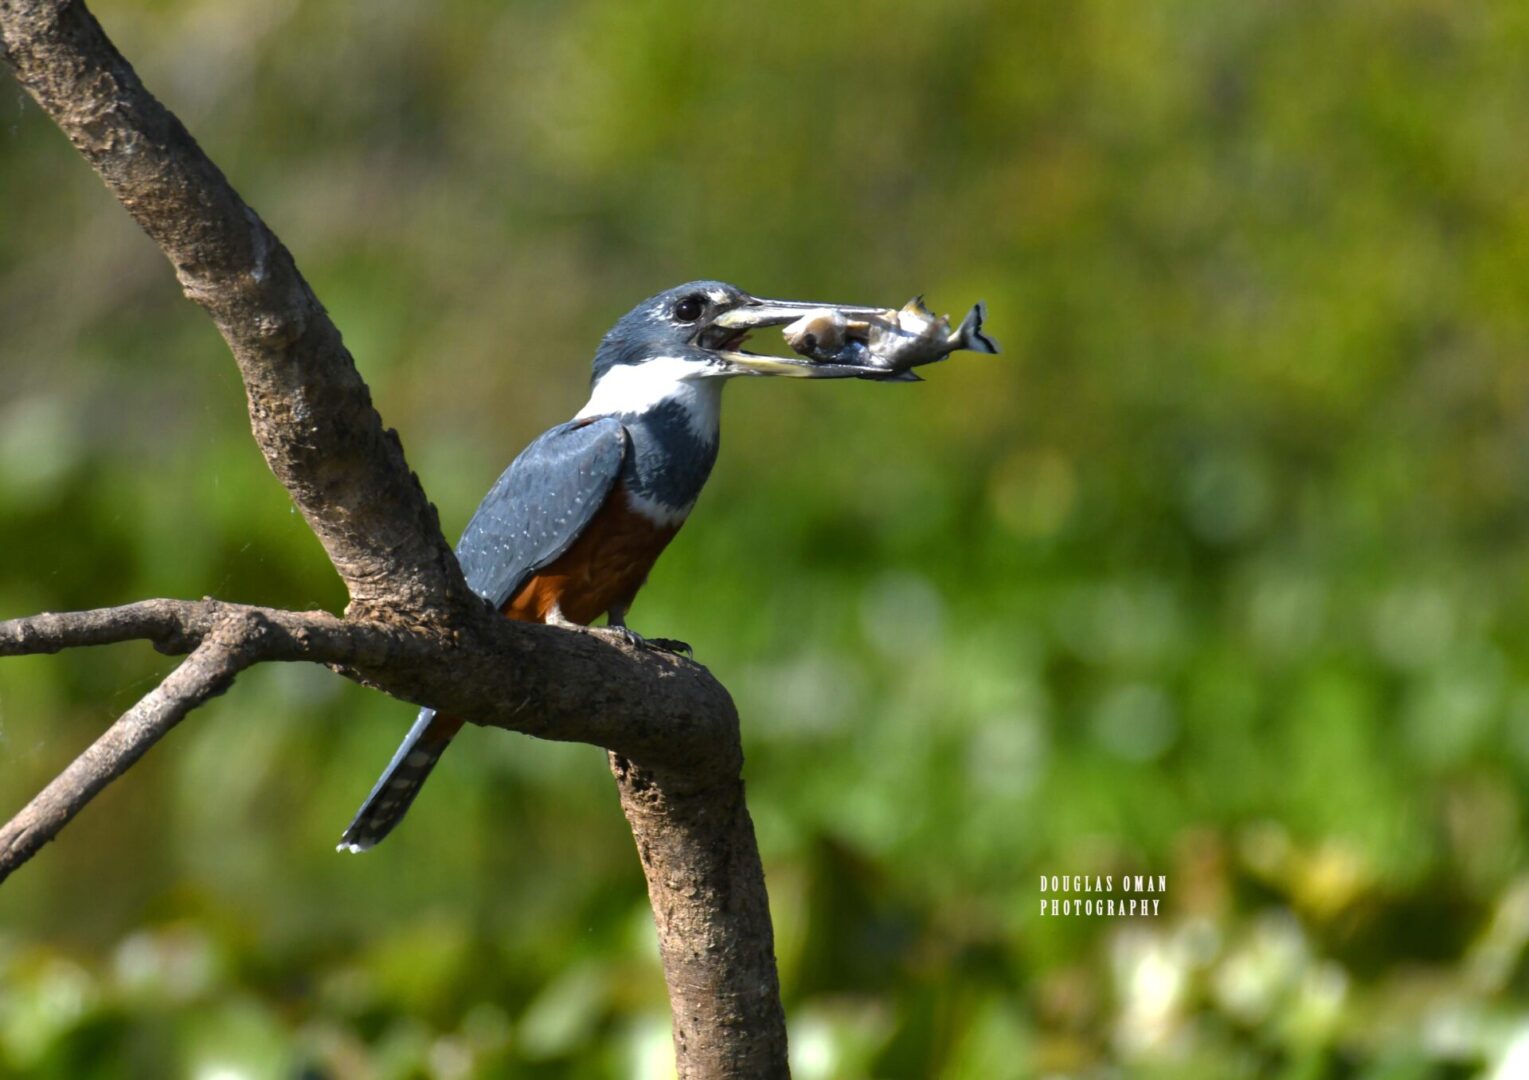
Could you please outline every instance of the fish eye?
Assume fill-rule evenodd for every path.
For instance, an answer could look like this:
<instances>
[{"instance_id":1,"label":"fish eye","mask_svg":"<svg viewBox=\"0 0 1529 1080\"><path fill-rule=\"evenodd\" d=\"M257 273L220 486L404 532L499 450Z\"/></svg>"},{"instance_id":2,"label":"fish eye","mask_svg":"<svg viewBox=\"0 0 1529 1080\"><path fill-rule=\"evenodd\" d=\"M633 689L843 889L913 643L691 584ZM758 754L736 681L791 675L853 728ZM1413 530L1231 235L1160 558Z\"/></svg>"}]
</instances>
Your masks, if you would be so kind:
<instances>
[{"instance_id":1,"label":"fish eye","mask_svg":"<svg viewBox=\"0 0 1529 1080\"><path fill-rule=\"evenodd\" d=\"M699 319L704 309L704 299L697 295L691 295L680 300L675 306L673 310L674 317L681 322L694 322Z\"/></svg>"}]
</instances>

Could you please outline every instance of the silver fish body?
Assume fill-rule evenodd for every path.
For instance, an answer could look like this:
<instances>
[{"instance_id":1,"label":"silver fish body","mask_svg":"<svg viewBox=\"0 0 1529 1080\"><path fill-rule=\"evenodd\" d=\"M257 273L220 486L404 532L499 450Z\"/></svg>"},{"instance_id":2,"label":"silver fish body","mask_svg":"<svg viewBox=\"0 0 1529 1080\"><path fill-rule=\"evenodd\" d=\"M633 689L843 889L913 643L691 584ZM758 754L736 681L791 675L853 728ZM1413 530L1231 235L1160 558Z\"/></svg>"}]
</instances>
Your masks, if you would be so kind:
<instances>
[{"instance_id":1,"label":"silver fish body","mask_svg":"<svg viewBox=\"0 0 1529 1080\"><path fill-rule=\"evenodd\" d=\"M809 313L782 330L789 347L816 363L854 370L859 377L887 381L918 381L911 368L940 361L954 351L965 350L994 354L999 351L996 343L982 331L986 308L979 301L953 331L946 316L937 317L923 305L922 297L915 297L900 309L890 309L862 318L852 318L830 307Z\"/></svg>"}]
</instances>

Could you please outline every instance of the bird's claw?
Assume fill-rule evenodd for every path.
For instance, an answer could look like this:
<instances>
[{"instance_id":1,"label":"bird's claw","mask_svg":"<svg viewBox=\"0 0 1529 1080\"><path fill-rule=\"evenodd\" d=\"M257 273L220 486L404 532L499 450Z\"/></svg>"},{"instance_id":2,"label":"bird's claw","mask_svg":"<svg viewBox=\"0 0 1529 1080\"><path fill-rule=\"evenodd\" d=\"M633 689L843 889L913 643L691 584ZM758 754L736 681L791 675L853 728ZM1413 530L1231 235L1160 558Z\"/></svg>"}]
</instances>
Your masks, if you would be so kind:
<instances>
[{"instance_id":1,"label":"bird's claw","mask_svg":"<svg viewBox=\"0 0 1529 1080\"><path fill-rule=\"evenodd\" d=\"M613 632L624 644L634 647L643 647L647 644L647 640L637 632L625 626L608 626L607 629Z\"/></svg>"},{"instance_id":2,"label":"bird's claw","mask_svg":"<svg viewBox=\"0 0 1529 1080\"><path fill-rule=\"evenodd\" d=\"M626 644L633 647L678 654L683 654L693 658L693 650L688 643L673 639L653 637L648 638L625 626L612 626L607 628L613 631Z\"/></svg>"}]
</instances>

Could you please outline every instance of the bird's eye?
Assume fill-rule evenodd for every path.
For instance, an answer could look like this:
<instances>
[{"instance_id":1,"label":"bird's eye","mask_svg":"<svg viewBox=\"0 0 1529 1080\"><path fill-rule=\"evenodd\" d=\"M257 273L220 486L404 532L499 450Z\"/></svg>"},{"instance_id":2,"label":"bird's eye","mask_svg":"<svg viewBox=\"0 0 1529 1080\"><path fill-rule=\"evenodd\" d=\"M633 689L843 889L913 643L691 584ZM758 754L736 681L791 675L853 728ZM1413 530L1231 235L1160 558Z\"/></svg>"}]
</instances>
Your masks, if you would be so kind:
<instances>
[{"instance_id":1,"label":"bird's eye","mask_svg":"<svg viewBox=\"0 0 1529 1080\"><path fill-rule=\"evenodd\" d=\"M693 322L699 319L704 309L704 302L701 297L692 295L682 299L675 305L674 316L679 322Z\"/></svg>"}]
</instances>

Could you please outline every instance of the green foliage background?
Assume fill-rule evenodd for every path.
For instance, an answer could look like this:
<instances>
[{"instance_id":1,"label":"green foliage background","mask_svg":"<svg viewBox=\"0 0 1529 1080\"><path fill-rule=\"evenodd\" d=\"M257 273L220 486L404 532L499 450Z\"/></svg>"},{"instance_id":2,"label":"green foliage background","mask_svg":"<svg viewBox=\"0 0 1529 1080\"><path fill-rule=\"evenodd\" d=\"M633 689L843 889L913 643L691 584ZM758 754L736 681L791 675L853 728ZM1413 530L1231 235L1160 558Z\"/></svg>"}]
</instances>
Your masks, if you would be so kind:
<instances>
[{"instance_id":1,"label":"green foliage background","mask_svg":"<svg viewBox=\"0 0 1529 1080\"><path fill-rule=\"evenodd\" d=\"M124 51L291 248L336 319L453 535L513 453L580 405L597 337L633 301L689 277L722 276L760 294L897 304L918 291L953 313L984 297L1005 357L958 356L919 386L756 382L729 389L724 452L710 488L633 611L638 629L685 639L736 695L745 719L750 797L767 861L798 1077L1517 1077L1529 1070L1529 903L1523 789L1529 774L1529 361L1528 6L1418 0L1382 2L773 4L102 0L97 11ZM0 891L0 1074L34 1077L661 1077L670 1074L667 1015L640 875L600 753L469 729L394 839L361 859L332 846L413 712L315 669L266 667L184 725ZM250 443L234 365L161 258L34 106L6 81L0 110L0 616L181 595L338 610L344 599L316 544ZM170 659L125 647L0 663L0 791L8 814L169 669ZM1040 918L1042 874L1168 874L1157 920Z\"/></svg>"}]
</instances>

